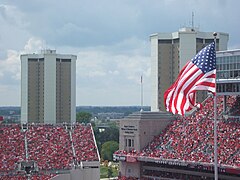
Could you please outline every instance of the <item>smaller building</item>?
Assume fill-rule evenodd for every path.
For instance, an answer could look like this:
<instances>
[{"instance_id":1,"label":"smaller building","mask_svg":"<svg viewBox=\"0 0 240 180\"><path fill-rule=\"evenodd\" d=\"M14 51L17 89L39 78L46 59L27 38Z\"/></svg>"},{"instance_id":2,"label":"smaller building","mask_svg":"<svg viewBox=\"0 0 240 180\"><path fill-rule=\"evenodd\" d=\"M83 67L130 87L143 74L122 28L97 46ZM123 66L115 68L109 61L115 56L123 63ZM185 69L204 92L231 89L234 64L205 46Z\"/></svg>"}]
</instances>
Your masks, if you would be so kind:
<instances>
[{"instance_id":1,"label":"smaller building","mask_svg":"<svg viewBox=\"0 0 240 180\"><path fill-rule=\"evenodd\" d=\"M157 135L163 130L164 130L169 123L176 118L176 117L166 112L140 112L132 114L120 121L120 125L119 148L120 150L124 150L126 153L135 151L139 152ZM131 157L127 158L124 155L123 157L114 155L114 160L120 160L120 175L140 177L140 162L137 162L137 160Z\"/></svg>"}]
</instances>

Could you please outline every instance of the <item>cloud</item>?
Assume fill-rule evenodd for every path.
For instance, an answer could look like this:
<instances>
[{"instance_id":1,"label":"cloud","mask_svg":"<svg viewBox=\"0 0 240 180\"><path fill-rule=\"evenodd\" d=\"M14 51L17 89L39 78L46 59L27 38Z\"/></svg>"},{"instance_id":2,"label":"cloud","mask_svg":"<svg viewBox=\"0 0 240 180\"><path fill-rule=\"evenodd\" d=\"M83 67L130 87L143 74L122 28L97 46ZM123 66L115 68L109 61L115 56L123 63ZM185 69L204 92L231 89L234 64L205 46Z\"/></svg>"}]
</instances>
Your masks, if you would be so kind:
<instances>
[{"instance_id":1,"label":"cloud","mask_svg":"<svg viewBox=\"0 0 240 180\"><path fill-rule=\"evenodd\" d=\"M41 49L42 50L45 49L46 45L45 41L39 38L35 37L31 37L27 42L25 46L24 47L23 53L39 53Z\"/></svg>"},{"instance_id":2,"label":"cloud","mask_svg":"<svg viewBox=\"0 0 240 180\"><path fill-rule=\"evenodd\" d=\"M28 22L24 13L19 10L16 6L0 4L0 22L1 26L0 31L0 58L3 58L5 52L5 56L8 53L6 53L9 49L16 50L21 50L25 44L26 41L30 38L30 34L27 29L28 25Z\"/></svg>"},{"instance_id":3,"label":"cloud","mask_svg":"<svg viewBox=\"0 0 240 180\"><path fill-rule=\"evenodd\" d=\"M128 53L123 54L121 53L112 52L111 49L114 49L114 47L108 48L109 47L104 48L100 47L98 50L98 48L87 50L82 49L78 54L77 67L77 74L81 77L96 77L93 75L102 76L106 76L111 75L120 76L132 80L136 81L136 79L139 79L140 75L144 74L149 77L150 60L149 56L146 56L143 51L142 54L139 49L142 49L143 47L128 50L128 51ZM133 51L131 54L129 51ZM115 46L119 46L118 44Z\"/></svg>"},{"instance_id":4,"label":"cloud","mask_svg":"<svg viewBox=\"0 0 240 180\"><path fill-rule=\"evenodd\" d=\"M15 80L20 80L20 66L19 53L16 51L12 50L8 50L7 53L7 58L4 60L0 60L0 78L9 78L8 76L9 74L11 78Z\"/></svg>"},{"instance_id":5,"label":"cloud","mask_svg":"<svg viewBox=\"0 0 240 180\"><path fill-rule=\"evenodd\" d=\"M191 25L192 11L195 13L194 20L195 25L200 27L200 31L218 31L230 33L229 48L240 48L239 44L240 40L239 32L240 26L238 22L240 15L238 9L240 2L231 0L215 0L211 1L205 0L196 0L192 1L186 0L179 1L175 0L154 0L150 2L146 0L139 1L135 0L117 0L113 2L108 0L104 0L100 1L96 0L91 1L85 0L76 1L76 0L63 1L53 0L32 0L27 2L2 0L5 4L0 3L0 83L5 91L13 92L14 87L18 93L20 86L20 54L25 53L39 53L41 49L51 48L57 50L57 53L68 54L75 54L78 56L77 65L77 103L86 105L97 104L101 105L122 104L138 104L139 100L139 90L140 76L143 75L144 84L144 88L146 103L150 105L150 48L149 35L158 32L174 32L184 25L188 26ZM1 102L8 102L7 98L0 95ZM6 97L7 92L3 93Z\"/></svg>"},{"instance_id":6,"label":"cloud","mask_svg":"<svg viewBox=\"0 0 240 180\"><path fill-rule=\"evenodd\" d=\"M118 43L116 45L109 47L103 47L87 49L81 49L78 54L77 67L77 105L87 105L91 104L96 105L138 105L140 94L140 78L142 74L144 81L145 103L150 104L150 57L140 50L145 46L145 43L142 43L134 48L128 49L126 53L119 53L111 50L122 45L119 44L125 44L126 47L130 47L134 44L133 40L124 40L124 42ZM136 39L135 38L136 42L141 42Z\"/></svg>"},{"instance_id":7,"label":"cloud","mask_svg":"<svg viewBox=\"0 0 240 180\"><path fill-rule=\"evenodd\" d=\"M0 18L1 18L6 22L7 22L12 25L15 26L17 26L23 28L27 27L29 24L23 19L25 19L24 15L25 14L20 11L19 11L17 7L10 5L8 5L0 4Z\"/></svg>"},{"instance_id":8,"label":"cloud","mask_svg":"<svg viewBox=\"0 0 240 180\"><path fill-rule=\"evenodd\" d=\"M5 80L7 79L9 84L12 81L10 80L14 80L13 83L15 83L15 80L20 80L21 78L21 71L20 73L21 66L20 59L20 55L26 53L30 53L39 52L39 50L43 49L42 46L43 48L44 41L38 38L32 37L26 43L23 50L18 51L14 50L7 50L7 55L6 59L1 59L0 62L0 79L6 78L5 79Z\"/></svg>"},{"instance_id":9,"label":"cloud","mask_svg":"<svg viewBox=\"0 0 240 180\"><path fill-rule=\"evenodd\" d=\"M21 66L20 55L25 53L29 53L38 52L44 45L44 41L40 39L35 37L31 37L25 44L21 50L17 50L11 49L6 50L6 56L2 56L0 59L0 98L1 100L0 105L5 106L21 105L20 104L20 99L21 93L20 95L21 89L20 85L21 79Z\"/></svg>"},{"instance_id":10,"label":"cloud","mask_svg":"<svg viewBox=\"0 0 240 180\"><path fill-rule=\"evenodd\" d=\"M91 30L87 28L80 27L77 25L73 23L69 22L65 24L60 28L55 31L61 36L69 35L73 33L87 33L91 32Z\"/></svg>"},{"instance_id":11,"label":"cloud","mask_svg":"<svg viewBox=\"0 0 240 180\"><path fill-rule=\"evenodd\" d=\"M47 43L56 47L61 46L84 47L92 47L104 45L113 45L120 42L124 39L128 39L134 36L138 39L148 39L149 35L155 32L171 32L176 31L184 25L191 25L192 12L195 12L195 25L200 27L201 31L222 31L231 33L237 38L239 26L236 22L238 22L239 17L237 8L240 3L230 0L213 0L215 1L199 0L191 1L185 0L181 1L171 0L150 1L144 0L140 2L135 0L130 2L125 0L116 0L114 3L107 0L101 1L89 1L83 0L77 1L71 0L67 2L60 2L56 0L49 1L45 0L40 1L34 0L26 3L16 1L10 5L4 5L10 7L15 10L9 10L8 17L21 17L20 20L14 20L27 26L27 30L31 35L44 39ZM236 43L235 39L231 39L229 44ZM236 28L230 28L234 22ZM20 13L15 15L15 11Z\"/></svg>"},{"instance_id":12,"label":"cloud","mask_svg":"<svg viewBox=\"0 0 240 180\"><path fill-rule=\"evenodd\" d=\"M77 51L78 58L76 67L77 79L77 92L79 99L77 99L77 104L86 105L92 101L96 102L92 104L104 105L108 104L117 105L117 103L124 105L131 105L131 103L135 104L139 97L133 94L139 91L140 80L140 76L144 74L144 78L149 80L150 76L150 60L148 54L147 56L143 50L147 43L132 37L131 39L118 43L113 46L103 46L80 49L75 49L72 51ZM31 37L25 44L23 49L18 51L14 50L7 50L7 58L0 60L0 83L6 86L4 89L8 87L16 87L17 84L20 90L20 80L21 76L20 71L20 55L27 53L40 53L40 51L45 45L45 41L36 37ZM130 48L128 49L117 52L117 49L124 46ZM91 99L86 99L88 94L92 94ZM106 97L109 101L104 101L102 97ZM61 53L61 46L57 53ZM100 98L96 98L99 93ZM132 98L128 98L130 94ZM121 102L118 101L120 97ZM112 97L109 100L108 97Z\"/></svg>"}]
</instances>

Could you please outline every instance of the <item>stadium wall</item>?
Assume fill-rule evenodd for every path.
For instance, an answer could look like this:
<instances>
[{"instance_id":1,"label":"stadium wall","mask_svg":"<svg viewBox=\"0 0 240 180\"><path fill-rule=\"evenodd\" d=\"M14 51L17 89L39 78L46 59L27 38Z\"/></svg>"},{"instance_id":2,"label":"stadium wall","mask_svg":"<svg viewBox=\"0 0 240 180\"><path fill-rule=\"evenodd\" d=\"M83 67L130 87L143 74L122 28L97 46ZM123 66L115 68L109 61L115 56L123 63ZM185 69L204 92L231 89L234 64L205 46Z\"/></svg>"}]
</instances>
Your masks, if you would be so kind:
<instances>
[{"instance_id":1,"label":"stadium wall","mask_svg":"<svg viewBox=\"0 0 240 180\"><path fill-rule=\"evenodd\" d=\"M52 180L95 180L99 179L100 175L100 163L96 161L92 161L94 162L84 162L82 163L82 167L75 169L70 170L70 173L68 174L63 174L53 177Z\"/></svg>"}]
</instances>

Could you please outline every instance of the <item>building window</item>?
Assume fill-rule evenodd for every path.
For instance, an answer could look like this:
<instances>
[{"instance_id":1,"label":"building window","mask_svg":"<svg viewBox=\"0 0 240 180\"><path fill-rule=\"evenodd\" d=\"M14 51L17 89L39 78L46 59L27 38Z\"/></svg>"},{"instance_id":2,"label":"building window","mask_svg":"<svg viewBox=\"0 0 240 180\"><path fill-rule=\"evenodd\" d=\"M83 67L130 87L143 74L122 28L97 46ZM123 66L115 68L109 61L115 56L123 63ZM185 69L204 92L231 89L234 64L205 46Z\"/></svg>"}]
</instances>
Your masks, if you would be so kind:
<instances>
[{"instance_id":1,"label":"building window","mask_svg":"<svg viewBox=\"0 0 240 180\"><path fill-rule=\"evenodd\" d=\"M179 43L179 38L175 39L173 39L173 43Z\"/></svg>"},{"instance_id":2,"label":"building window","mask_svg":"<svg viewBox=\"0 0 240 180\"><path fill-rule=\"evenodd\" d=\"M159 42L157 43L162 44L172 44L172 40L170 39L162 39L157 41Z\"/></svg>"},{"instance_id":3,"label":"building window","mask_svg":"<svg viewBox=\"0 0 240 180\"><path fill-rule=\"evenodd\" d=\"M128 147L132 147L132 142L131 144L132 140L130 139L128 139Z\"/></svg>"},{"instance_id":4,"label":"building window","mask_svg":"<svg viewBox=\"0 0 240 180\"><path fill-rule=\"evenodd\" d=\"M125 141L125 146L128 147L134 147L134 139L132 138L126 138Z\"/></svg>"},{"instance_id":5,"label":"building window","mask_svg":"<svg viewBox=\"0 0 240 180\"><path fill-rule=\"evenodd\" d=\"M199 43L203 43L203 39L201 38L196 38L196 42Z\"/></svg>"}]
</instances>

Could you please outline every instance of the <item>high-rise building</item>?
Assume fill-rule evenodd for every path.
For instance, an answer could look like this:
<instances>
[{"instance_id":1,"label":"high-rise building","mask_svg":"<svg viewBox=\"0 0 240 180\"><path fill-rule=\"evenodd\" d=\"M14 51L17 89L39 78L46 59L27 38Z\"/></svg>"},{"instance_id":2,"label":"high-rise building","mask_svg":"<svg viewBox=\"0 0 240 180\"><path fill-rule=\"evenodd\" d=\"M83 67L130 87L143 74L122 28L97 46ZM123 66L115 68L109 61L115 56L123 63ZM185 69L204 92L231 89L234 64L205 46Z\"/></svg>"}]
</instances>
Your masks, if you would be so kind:
<instances>
[{"instance_id":1,"label":"high-rise building","mask_svg":"<svg viewBox=\"0 0 240 180\"><path fill-rule=\"evenodd\" d=\"M152 82L151 89L152 87L151 107L151 111L165 111L164 100L164 92L173 84L177 77L180 71L188 61L192 59L197 53L199 51L214 40L213 32L201 32L196 29L190 28L181 28L178 32L168 33L159 33L150 35L151 47L151 76ZM217 41L216 50L226 50L229 37L228 33L217 32L216 43Z\"/></svg>"},{"instance_id":2,"label":"high-rise building","mask_svg":"<svg viewBox=\"0 0 240 180\"><path fill-rule=\"evenodd\" d=\"M68 55L56 54L56 50L44 50L39 54L27 54L21 55L21 123L26 123L30 122L39 123L47 123L52 124L65 122L72 123L76 121L76 61L77 57L74 55Z\"/></svg>"}]
</instances>

